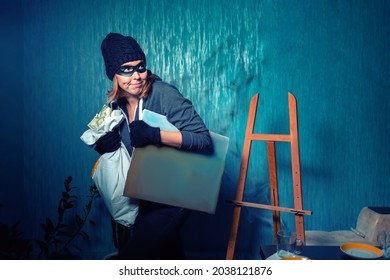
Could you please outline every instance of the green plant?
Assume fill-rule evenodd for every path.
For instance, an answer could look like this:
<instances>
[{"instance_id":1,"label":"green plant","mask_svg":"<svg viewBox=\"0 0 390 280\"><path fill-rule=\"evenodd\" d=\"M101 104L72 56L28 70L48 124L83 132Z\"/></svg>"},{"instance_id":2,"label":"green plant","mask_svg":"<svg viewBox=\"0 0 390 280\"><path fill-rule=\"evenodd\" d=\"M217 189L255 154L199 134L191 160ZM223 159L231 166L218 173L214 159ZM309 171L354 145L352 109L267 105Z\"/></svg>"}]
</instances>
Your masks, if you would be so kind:
<instances>
[{"instance_id":1,"label":"green plant","mask_svg":"<svg viewBox=\"0 0 390 280\"><path fill-rule=\"evenodd\" d=\"M64 190L58 203L57 212L57 221L55 222L47 217L44 223L40 223L44 234L43 239L32 242L28 239L24 238L20 226L20 222L10 224L0 223L0 259L67 259L73 257L78 254L74 251L80 252L81 248L75 244L75 240L80 237L84 240L89 240L89 235L85 230L85 225L95 226L95 222L89 218L92 209L93 203L100 195L95 185L91 186L90 185L88 199L81 215L69 210L75 207L78 199L77 195L71 194L72 190L78 187L71 186L72 178L70 175L64 182ZM34 244L38 246L38 252L36 256L34 252ZM0 209L4 205L0 203Z\"/></svg>"},{"instance_id":2,"label":"green plant","mask_svg":"<svg viewBox=\"0 0 390 280\"><path fill-rule=\"evenodd\" d=\"M41 224L44 232L44 236L43 240L35 240L36 244L39 246L40 250L38 257L40 258L57 259L66 258L72 255L72 249L81 252L81 248L72 242L79 236L85 240L89 240L89 234L83 229L87 223L90 225L95 226L95 222L88 218L91 212L93 203L96 198L100 197L99 193L95 185L90 187L90 193L88 196L88 200L84 208L83 215L75 214L73 221L71 219L69 223L65 222L65 214L76 205L77 196L72 194L71 191L78 187L71 186L72 179L71 175L65 180L64 185L65 191L62 192L62 195L59 201L57 211L58 217L55 224L50 218L46 218L46 222Z\"/></svg>"}]
</instances>

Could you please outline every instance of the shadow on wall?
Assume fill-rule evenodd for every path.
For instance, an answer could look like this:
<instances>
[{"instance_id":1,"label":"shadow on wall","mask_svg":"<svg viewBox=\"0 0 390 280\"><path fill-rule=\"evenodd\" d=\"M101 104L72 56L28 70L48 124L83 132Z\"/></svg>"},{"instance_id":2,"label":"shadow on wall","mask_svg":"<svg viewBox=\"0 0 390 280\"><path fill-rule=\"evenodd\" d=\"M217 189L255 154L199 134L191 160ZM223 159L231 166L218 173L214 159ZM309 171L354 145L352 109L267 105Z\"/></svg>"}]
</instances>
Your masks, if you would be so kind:
<instances>
[{"instance_id":1,"label":"shadow on wall","mask_svg":"<svg viewBox=\"0 0 390 280\"><path fill-rule=\"evenodd\" d=\"M189 259L202 259L221 260L226 259L226 255L230 232L234 206L221 196L216 211L214 215L198 212L193 212L189 220L183 230L183 242ZM260 244L273 244L273 228L271 211L260 209L246 207L242 209L235 253L235 259L260 259L259 250ZM247 196L251 197L250 201L255 201L259 203L269 204L269 184L248 187ZM228 200L234 198L229 196Z\"/></svg>"}]
</instances>

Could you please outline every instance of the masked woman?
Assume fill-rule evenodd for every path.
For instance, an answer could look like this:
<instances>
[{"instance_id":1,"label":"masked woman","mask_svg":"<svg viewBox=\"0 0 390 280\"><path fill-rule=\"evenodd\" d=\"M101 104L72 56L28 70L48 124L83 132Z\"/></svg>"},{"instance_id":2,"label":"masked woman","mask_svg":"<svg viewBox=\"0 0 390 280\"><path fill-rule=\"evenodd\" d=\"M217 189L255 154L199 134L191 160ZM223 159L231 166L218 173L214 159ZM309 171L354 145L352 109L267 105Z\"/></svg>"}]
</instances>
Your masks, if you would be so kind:
<instances>
[{"instance_id":1,"label":"masked woman","mask_svg":"<svg viewBox=\"0 0 390 280\"><path fill-rule=\"evenodd\" d=\"M102 42L101 49L107 77L113 82L112 88L108 93L108 101L114 109L122 109L126 118L118 128L99 139L94 149L101 154L117 150L120 146L122 141L131 156L133 148L142 147L147 145L170 146L182 150L200 153L212 153L213 149L212 141L208 129L189 100L182 95L176 87L167 83L147 69L145 53L134 38L116 33L109 33ZM189 216L191 210L148 201L139 200L139 212L133 227L132 233L127 244L120 248L116 258L121 259L185 259L180 237L180 230ZM166 116L169 122L177 128L180 132L169 132L150 126L140 118L144 109Z\"/></svg>"}]
</instances>

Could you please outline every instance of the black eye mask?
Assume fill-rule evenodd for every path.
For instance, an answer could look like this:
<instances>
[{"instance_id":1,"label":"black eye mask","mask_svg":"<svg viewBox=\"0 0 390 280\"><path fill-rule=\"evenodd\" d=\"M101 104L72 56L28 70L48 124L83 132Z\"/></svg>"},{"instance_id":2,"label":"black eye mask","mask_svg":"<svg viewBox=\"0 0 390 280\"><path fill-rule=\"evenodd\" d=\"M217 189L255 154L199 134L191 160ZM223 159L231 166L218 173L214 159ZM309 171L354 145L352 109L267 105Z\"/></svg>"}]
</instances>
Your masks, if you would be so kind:
<instances>
[{"instance_id":1,"label":"black eye mask","mask_svg":"<svg viewBox=\"0 0 390 280\"><path fill-rule=\"evenodd\" d=\"M129 77L133 75L136 72L140 73L144 73L147 69L146 70L146 65L144 61L143 61L138 64L134 66L126 65L128 66L121 66L116 72L116 74L123 76Z\"/></svg>"}]
</instances>

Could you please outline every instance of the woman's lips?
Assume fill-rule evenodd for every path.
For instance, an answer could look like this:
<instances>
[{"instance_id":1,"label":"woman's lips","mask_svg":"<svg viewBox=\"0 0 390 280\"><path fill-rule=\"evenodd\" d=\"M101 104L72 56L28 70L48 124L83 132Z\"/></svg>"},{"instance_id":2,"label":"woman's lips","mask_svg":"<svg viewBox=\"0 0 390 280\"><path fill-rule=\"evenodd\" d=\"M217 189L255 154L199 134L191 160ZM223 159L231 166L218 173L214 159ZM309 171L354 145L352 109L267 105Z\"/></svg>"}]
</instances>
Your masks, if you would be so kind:
<instances>
[{"instance_id":1,"label":"woman's lips","mask_svg":"<svg viewBox=\"0 0 390 280\"><path fill-rule=\"evenodd\" d=\"M133 87L142 87L143 83L135 83L137 84L132 84Z\"/></svg>"}]
</instances>

